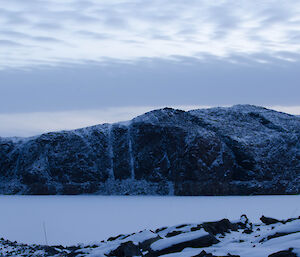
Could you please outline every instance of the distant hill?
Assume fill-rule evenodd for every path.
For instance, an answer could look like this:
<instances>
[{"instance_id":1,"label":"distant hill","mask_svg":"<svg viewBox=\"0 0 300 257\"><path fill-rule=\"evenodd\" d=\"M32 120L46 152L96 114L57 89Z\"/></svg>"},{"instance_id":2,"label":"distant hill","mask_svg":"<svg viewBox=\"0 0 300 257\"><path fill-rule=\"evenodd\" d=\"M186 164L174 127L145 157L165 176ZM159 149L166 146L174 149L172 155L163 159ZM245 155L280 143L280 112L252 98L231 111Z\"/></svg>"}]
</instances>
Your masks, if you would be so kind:
<instances>
[{"instance_id":1,"label":"distant hill","mask_svg":"<svg viewBox=\"0 0 300 257\"><path fill-rule=\"evenodd\" d=\"M52 132L29 138L0 138L0 194L111 194L214 195L286 194L296 194L300 192L300 121L299 117L251 105L237 105L232 107L204 109L185 111L166 108L152 111L137 117L130 121L111 124L104 124L70 131Z\"/></svg>"}]
</instances>

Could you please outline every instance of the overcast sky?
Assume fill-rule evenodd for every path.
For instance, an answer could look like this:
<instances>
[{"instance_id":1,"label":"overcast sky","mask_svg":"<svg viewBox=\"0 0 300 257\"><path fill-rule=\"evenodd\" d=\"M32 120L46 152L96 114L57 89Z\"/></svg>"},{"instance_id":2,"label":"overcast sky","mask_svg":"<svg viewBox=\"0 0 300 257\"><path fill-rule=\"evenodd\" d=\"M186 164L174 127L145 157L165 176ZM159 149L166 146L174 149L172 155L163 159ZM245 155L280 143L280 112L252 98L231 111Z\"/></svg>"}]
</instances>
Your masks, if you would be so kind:
<instances>
[{"instance_id":1,"label":"overcast sky","mask_svg":"<svg viewBox=\"0 0 300 257\"><path fill-rule=\"evenodd\" d=\"M203 106L224 106L246 103L265 106L300 115L300 2L292 0L281 1L191 0L187 1L179 0L52 0L0 0L0 136L26 136L52 130L68 129L101 123L127 119L148 110L165 106L178 107L185 109L196 108Z\"/></svg>"}]
</instances>

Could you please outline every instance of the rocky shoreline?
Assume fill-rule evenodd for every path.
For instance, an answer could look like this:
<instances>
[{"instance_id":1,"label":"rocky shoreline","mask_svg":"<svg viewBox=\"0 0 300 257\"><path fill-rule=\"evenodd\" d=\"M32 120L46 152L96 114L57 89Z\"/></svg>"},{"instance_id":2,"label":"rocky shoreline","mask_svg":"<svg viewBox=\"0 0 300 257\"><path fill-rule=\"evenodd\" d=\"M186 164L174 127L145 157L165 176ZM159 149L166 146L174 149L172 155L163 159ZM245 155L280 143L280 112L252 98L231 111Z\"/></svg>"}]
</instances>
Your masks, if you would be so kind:
<instances>
[{"instance_id":1,"label":"rocky shoreline","mask_svg":"<svg viewBox=\"0 0 300 257\"><path fill-rule=\"evenodd\" d=\"M236 221L231 221L224 219L213 222L206 222L199 224L185 224L169 227L164 227L153 230L143 230L136 233L125 235L121 234L91 245L80 244L66 247L62 246L31 245L21 244L0 238L0 257L15 256L25 256L40 257L44 256L53 257L81 257L86 256L91 257L118 256L138 256L153 257L157 256L176 257L212 257L235 256L248 257L252 256L259 257L295 257L300 256L300 217L283 220L278 220L273 218L262 216L259 223L254 224L249 221L246 215L242 215L240 219Z\"/></svg>"}]
</instances>

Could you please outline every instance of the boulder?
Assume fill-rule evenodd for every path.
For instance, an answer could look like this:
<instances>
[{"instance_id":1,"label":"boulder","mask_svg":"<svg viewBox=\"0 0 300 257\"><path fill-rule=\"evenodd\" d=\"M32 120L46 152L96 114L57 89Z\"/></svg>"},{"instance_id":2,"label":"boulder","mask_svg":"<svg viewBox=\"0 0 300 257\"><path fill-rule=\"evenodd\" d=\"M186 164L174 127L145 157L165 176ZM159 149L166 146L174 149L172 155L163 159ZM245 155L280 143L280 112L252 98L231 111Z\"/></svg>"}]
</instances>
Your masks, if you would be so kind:
<instances>
[{"instance_id":1,"label":"boulder","mask_svg":"<svg viewBox=\"0 0 300 257\"><path fill-rule=\"evenodd\" d=\"M108 256L121 257L137 256L141 256L142 253L141 252L138 246L133 243L132 241L128 241L128 242L121 243L117 248L109 253Z\"/></svg>"},{"instance_id":2,"label":"boulder","mask_svg":"<svg viewBox=\"0 0 300 257\"><path fill-rule=\"evenodd\" d=\"M146 256L150 257L155 256L157 256L172 253L179 252L188 247L195 248L208 247L219 242L213 235L209 234L208 234L195 239L187 240L169 245L162 249L155 251L150 251ZM160 239L163 240L165 239Z\"/></svg>"},{"instance_id":3,"label":"boulder","mask_svg":"<svg viewBox=\"0 0 300 257\"><path fill-rule=\"evenodd\" d=\"M267 217L266 217L263 215L260 219L264 224L268 225L275 224L280 222L282 222L278 220L273 218Z\"/></svg>"}]
</instances>

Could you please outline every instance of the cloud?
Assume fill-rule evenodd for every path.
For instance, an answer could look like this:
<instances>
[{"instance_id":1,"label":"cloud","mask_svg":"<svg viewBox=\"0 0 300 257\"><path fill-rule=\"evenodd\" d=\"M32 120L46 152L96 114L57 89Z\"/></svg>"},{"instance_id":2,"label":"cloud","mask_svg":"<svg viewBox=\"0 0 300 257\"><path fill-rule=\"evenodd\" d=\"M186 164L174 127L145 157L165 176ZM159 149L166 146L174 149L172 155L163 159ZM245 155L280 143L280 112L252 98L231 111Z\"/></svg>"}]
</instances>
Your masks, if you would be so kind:
<instances>
[{"instance_id":1,"label":"cloud","mask_svg":"<svg viewBox=\"0 0 300 257\"><path fill-rule=\"evenodd\" d=\"M46 31L53 30L54 32L58 30L63 30L63 26L62 24L58 24L52 23L49 21L47 22L36 22L32 24L32 27L36 29L39 29L43 31L46 30Z\"/></svg>"},{"instance_id":2,"label":"cloud","mask_svg":"<svg viewBox=\"0 0 300 257\"><path fill-rule=\"evenodd\" d=\"M68 130L100 124L107 123L112 123L122 121L127 121L150 110L166 107L164 106L129 106L125 107L105 108L99 109L76 111L44 112L19 113L9 114L0 114L0 137L19 136L31 136L52 131ZM198 108L205 108L208 106L172 106L176 108L187 110Z\"/></svg>"},{"instance_id":3,"label":"cloud","mask_svg":"<svg viewBox=\"0 0 300 257\"><path fill-rule=\"evenodd\" d=\"M37 37L32 37L33 40L43 42L48 42L52 43L57 42L63 42L60 40L52 37L42 36L35 36Z\"/></svg>"},{"instance_id":4,"label":"cloud","mask_svg":"<svg viewBox=\"0 0 300 257\"><path fill-rule=\"evenodd\" d=\"M0 137L13 137L11 136L25 137L32 136L48 132L55 131L68 130L100 124L107 123L112 123L122 121L126 121L144 113L152 110L165 107L166 106L126 106L128 107L107 108L77 111L43 112L22 113L6 114L0 114ZM268 108L292 114L300 114L300 106L269 106ZM178 106L168 106L175 108L185 110L208 108L211 106Z\"/></svg>"},{"instance_id":5,"label":"cloud","mask_svg":"<svg viewBox=\"0 0 300 257\"><path fill-rule=\"evenodd\" d=\"M41 42L45 42L56 43L63 42L60 40L52 37L44 36L33 36L29 34L26 34L24 33L11 30L0 30L0 36L6 37L10 39L14 39L15 41L10 40L6 39L4 40L0 40L0 44L10 46L10 47L17 46L24 46L23 44L17 43L25 40L28 42L34 43L34 41Z\"/></svg>"},{"instance_id":6,"label":"cloud","mask_svg":"<svg viewBox=\"0 0 300 257\"><path fill-rule=\"evenodd\" d=\"M11 40L0 40L0 46L9 48L14 47L21 47L19 46L23 47L23 45Z\"/></svg>"},{"instance_id":7,"label":"cloud","mask_svg":"<svg viewBox=\"0 0 300 257\"><path fill-rule=\"evenodd\" d=\"M14 26L25 24L29 22L29 20L27 19L22 11L16 11L3 8L0 8L0 13L2 20L2 25L16 25Z\"/></svg>"},{"instance_id":8,"label":"cloud","mask_svg":"<svg viewBox=\"0 0 300 257\"><path fill-rule=\"evenodd\" d=\"M103 40L108 39L112 39L112 36L108 34L102 33L93 32L84 30L79 30L81 31L77 31L78 35L86 37L90 37L90 38Z\"/></svg>"},{"instance_id":9,"label":"cloud","mask_svg":"<svg viewBox=\"0 0 300 257\"><path fill-rule=\"evenodd\" d=\"M300 78L300 56L280 51L279 56L272 58L268 55L260 54L245 56L234 55L230 60L219 58L215 56L206 56L202 59L180 56L173 56L169 59L153 58L145 58L132 62L128 62L108 58L104 62L86 61L81 64L64 63L60 66L51 66L52 60L47 64L34 69L22 70L6 70L0 71L1 84L0 105L0 113L37 112L97 109L114 107L133 106L192 105L206 105L210 106L246 103L260 105L279 105L284 106L299 105L300 86L298 82Z\"/></svg>"},{"instance_id":10,"label":"cloud","mask_svg":"<svg viewBox=\"0 0 300 257\"><path fill-rule=\"evenodd\" d=\"M91 116L82 126L101 122L91 110L103 110L109 108L123 108L133 106L127 113L135 114L134 109L145 108L140 106L206 105L210 106L243 103L280 107L299 106L300 34L300 3L291 0L243 1L230 0L212 1L154 0L150 1L136 0L64 0L30 0L26 1L9 0L0 9L0 112L5 129L16 132L15 128L23 126L33 133L41 133L41 126L52 130L69 128L63 121L68 121L74 127L81 126L79 121ZM42 114L54 121L52 125L42 118ZM107 112L113 117L117 111ZM15 118L15 126L9 125ZM63 125L54 122L60 119ZM37 124L36 128L29 124ZM118 120L124 116L119 115Z\"/></svg>"},{"instance_id":11,"label":"cloud","mask_svg":"<svg viewBox=\"0 0 300 257\"><path fill-rule=\"evenodd\" d=\"M0 68L17 67L26 67L38 65L51 61L54 66L68 61L80 63L88 60L99 61L104 61L109 58L124 60L135 60L141 58L168 58L175 55L189 57L206 58L210 56L229 59L238 55L242 57L251 54L255 55L263 53L273 57L279 52L284 51L297 54L300 50L298 38L300 33L300 3L290 0L285 1L269 0L265 2L253 1L245 1L239 2L231 0L215 1L192 1L187 2L180 0L167 1L163 0L144 1L140 0L98 1L94 0L84 1L73 0L63 1L52 0L46 1L36 0L22 1L12 0L0 9L0 26L11 33L0 34L0 40L4 41L14 39L15 44L9 45L0 52ZM23 39L26 39L27 51L18 51L19 47L24 45ZM3 60L9 56L12 61L8 64Z\"/></svg>"}]
</instances>

